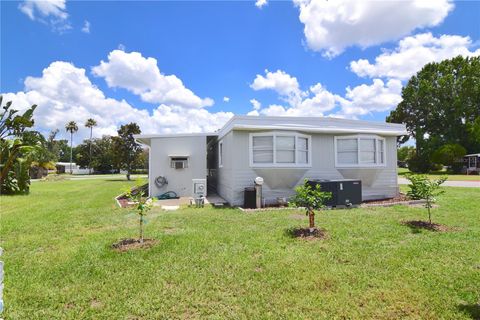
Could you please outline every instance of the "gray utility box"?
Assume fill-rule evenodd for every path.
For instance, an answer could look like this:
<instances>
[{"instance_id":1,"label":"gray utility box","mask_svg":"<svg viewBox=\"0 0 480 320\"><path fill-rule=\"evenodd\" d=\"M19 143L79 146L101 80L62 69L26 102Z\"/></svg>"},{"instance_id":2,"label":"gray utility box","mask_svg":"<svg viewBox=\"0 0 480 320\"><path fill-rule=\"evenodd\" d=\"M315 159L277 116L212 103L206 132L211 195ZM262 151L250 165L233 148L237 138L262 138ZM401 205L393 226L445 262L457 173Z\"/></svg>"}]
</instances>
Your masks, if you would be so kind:
<instances>
[{"instance_id":1,"label":"gray utility box","mask_svg":"<svg viewBox=\"0 0 480 320\"><path fill-rule=\"evenodd\" d=\"M344 179L340 180L331 180L313 179L308 180L308 184L315 188L317 184L320 184L321 191L328 192L332 192L332 197L326 201L326 205L330 207L346 207L357 206L361 204L362 200L362 189L361 180Z\"/></svg>"}]
</instances>

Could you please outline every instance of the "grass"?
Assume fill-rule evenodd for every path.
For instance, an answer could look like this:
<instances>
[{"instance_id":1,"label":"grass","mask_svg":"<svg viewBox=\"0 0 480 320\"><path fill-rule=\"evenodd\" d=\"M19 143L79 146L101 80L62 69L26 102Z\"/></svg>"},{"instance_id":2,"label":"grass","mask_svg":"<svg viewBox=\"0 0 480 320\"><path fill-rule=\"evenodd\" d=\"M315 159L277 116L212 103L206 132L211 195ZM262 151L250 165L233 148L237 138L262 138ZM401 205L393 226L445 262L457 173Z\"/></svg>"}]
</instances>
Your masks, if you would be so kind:
<instances>
[{"instance_id":1,"label":"grass","mask_svg":"<svg viewBox=\"0 0 480 320\"><path fill-rule=\"evenodd\" d=\"M432 179L435 179L440 177L441 176L447 176L449 181L480 181L480 177L479 175L475 175L457 174L448 173L445 171L439 171L435 172L431 172L427 175ZM400 176L404 176L409 173L410 173L409 169L405 168L397 168L399 177Z\"/></svg>"},{"instance_id":2,"label":"grass","mask_svg":"<svg viewBox=\"0 0 480 320\"><path fill-rule=\"evenodd\" d=\"M401 224L401 220L426 219L426 212L423 208L395 207L327 211L317 216L317 223L328 231L328 238L320 241L305 241L289 237L285 231L292 227L307 225L307 217L287 211L243 213L235 209L190 208L167 212L154 209L147 218L146 236L160 240L158 245L149 249L120 253L111 250L110 245L122 237L136 237L137 221L135 215L115 206L113 199L128 183L123 181L92 179L93 180L36 182L29 196L1 197L1 244L4 248L5 272L5 319L306 319L399 319L478 319L480 315L480 215L478 208L479 188L444 188L447 192L439 201L440 208L433 210L434 222L460 228L458 232L440 233L423 230L413 230Z\"/></svg>"}]
</instances>

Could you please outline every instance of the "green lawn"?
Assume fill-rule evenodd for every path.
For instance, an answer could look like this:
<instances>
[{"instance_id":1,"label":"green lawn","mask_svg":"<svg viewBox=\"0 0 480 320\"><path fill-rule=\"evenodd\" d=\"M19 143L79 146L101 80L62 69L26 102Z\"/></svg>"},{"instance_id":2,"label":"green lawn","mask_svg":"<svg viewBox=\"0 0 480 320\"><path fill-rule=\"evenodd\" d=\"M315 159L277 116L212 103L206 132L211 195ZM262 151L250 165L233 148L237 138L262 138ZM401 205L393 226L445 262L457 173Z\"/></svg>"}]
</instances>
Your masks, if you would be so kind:
<instances>
[{"instance_id":1,"label":"green lawn","mask_svg":"<svg viewBox=\"0 0 480 320\"><path fill-rule=\"evenodd\" d=\"M146 236L159 239L159 244L153 248L124 253L113 252L109 246L119 238L137 236L135 215L115 206L113 199L128 183L121 181L97 179L93 180L35 182L29 196L1 197L1 244L4 248L5 272L5 319L233 319L478 319L480 315L480 214L478 207L480 189L466 188L448 188L433 213L434 221L460 228L458 232L440 233L425 231L417 232L399 223L403 219L426 218L425 209L401 207L340 210L329 211L317 216L319 224L327 230L329 239L317 241L306 241L289 238L285 232L286 228L307 225L307 218L290 211L267 212L246 214L236 209L185 209L172 212L152 211L146 226Z\"/></svg>"},{"instance_id":2,"label":"green lawn","mask_svg":"<svg viewBox=\"0 0 480 320\"><path fill-rule=\"evenodd\" d=\"M449 181L480 181L480 176L478 175L453 174L448 174L444 171L439 171L437 172L432 172L428 174L429 177L433 179L438 178L438 177L447 175ZM411 172L406 168L398 168L398 175L400 176L404 176Z\"/></svg>"}]
</instances>

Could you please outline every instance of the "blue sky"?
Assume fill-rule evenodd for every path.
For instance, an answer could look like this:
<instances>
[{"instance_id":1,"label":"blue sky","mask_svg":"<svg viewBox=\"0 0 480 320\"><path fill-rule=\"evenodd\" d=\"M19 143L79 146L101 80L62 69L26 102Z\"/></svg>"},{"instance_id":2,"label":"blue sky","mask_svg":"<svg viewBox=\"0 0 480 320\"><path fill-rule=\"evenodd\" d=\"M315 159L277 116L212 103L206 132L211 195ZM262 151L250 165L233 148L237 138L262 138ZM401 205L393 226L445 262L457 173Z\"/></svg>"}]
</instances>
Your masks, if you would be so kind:
<instances>
[{"instance_id":1,"label":"blue sky","mask_svg":"<svg viewBox=\"0 0 480 320\"><path fill-rule=\"evenodd\" d=\"M342 3L347 9L347 23L340 13L342 9L324 1L270 2L262 6L252 1L142 2L67 2L59 0L43 2L1 2L1 91L20 108L33 103L39 104L37 127L43 131L61 127L69 119L82 123L88 115L100 120L98 134L113 133L122 122L137 121L145 132L209 131L219 127L233 114L315 116L334 116L382 121L391 109L399 102L401 86L425 63L457 55L478 55L480 44L480 2L457 2L439 1L424 8L413 1L405 1L390 9L388 3L368 2L364 4ZM350 64L366 58L368 65L358 63L356 69ZM325 11L333 15L333 21L325 21ZM384 63L375 63L375 59L383 54ZM101 60L106 64L100 68Z\"/></svg>"}]
</instances>

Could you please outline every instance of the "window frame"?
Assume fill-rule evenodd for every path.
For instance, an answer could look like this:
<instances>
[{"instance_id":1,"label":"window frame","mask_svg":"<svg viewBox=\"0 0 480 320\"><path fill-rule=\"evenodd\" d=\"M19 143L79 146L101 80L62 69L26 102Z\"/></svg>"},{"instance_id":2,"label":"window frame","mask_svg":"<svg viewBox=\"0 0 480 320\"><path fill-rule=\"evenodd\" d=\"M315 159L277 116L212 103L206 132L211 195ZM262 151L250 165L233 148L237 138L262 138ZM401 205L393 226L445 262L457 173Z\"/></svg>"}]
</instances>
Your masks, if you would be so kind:
<instances>
[{"instance_id":1,"label":"window frame","mask_svg":"<svg viewBox=\"0 0 480 320\"><path fill-rule=\"evenodd\" d=\"M312 139L310 135L306 135L298 132L272 131L266 132L253 132L249 134L249 161L250 167L257 168L308 168L312 167L312 146L311 148ZM253 138L260 136L273 136L273 163L254 163L253 158ZM295 138L295 163L285 163L283 162L277 163L277 148L276 137L278 136L291 137ZM298 138L307 138L307 150L298 150ZM307 152L307 163L299 163L299 158L298 153L301 152Z\"/></svg>"},{"instance_id":2,"label":"window frame","mask_svg":"<svg viewBox=\"0 0 480 320\"><path fill-rule=\"evenodd\" d=\"M357 134L359 135L335 136L334 139L334 146L335 168L365 168L386 167L386 138L376 135L367 135ZM357 163L351 164L344 164L338 162L338 141L344 139L357 139ZM361 147L360 146L360 139L375 139L375 163L370 163L360 162ZM383 141L383 150L379 151L379 141Z\"/></svg>"},{"instance_id":3,"label":"window frame","mask_svg":"<svg viewBox=\"0 0 480 320\"><path fill-rule=\"evenodd\" d=\"M218 143L218 166L219 168L223 168L223 140L220 140Z\"/></svg>"},{"instance_id":4,"label":"window frame","mask_svg":"<svg viewBox=\"0 0 480 320\"><path fill-rule=\"evenodd\" d=\"M477 158L479 157L475 156L472 156L468 157L468 169L475 168L477 168L477 163L478 159ZM472 166L471 167L471 163L472 161L474 165ZM473 162L472 160L473 158Z\"/></svg>"}]
</instances>

